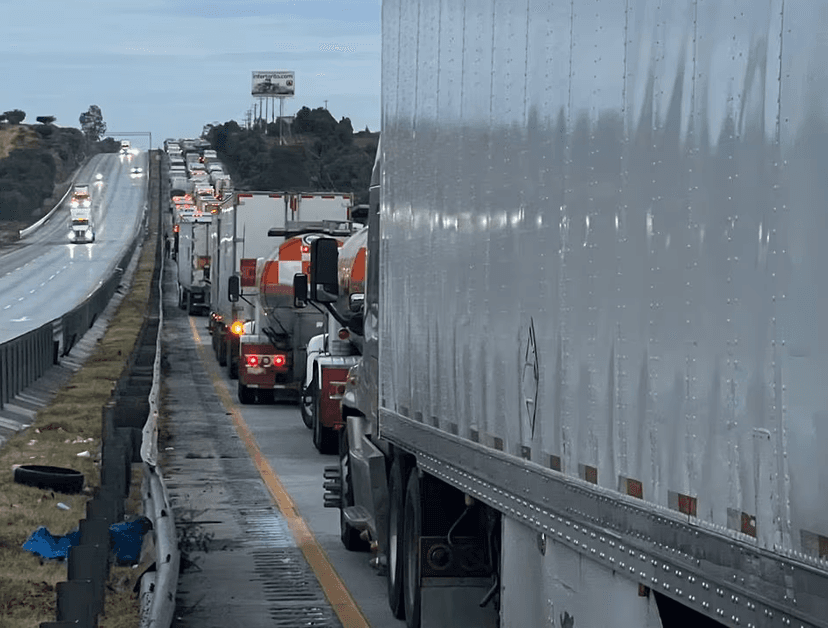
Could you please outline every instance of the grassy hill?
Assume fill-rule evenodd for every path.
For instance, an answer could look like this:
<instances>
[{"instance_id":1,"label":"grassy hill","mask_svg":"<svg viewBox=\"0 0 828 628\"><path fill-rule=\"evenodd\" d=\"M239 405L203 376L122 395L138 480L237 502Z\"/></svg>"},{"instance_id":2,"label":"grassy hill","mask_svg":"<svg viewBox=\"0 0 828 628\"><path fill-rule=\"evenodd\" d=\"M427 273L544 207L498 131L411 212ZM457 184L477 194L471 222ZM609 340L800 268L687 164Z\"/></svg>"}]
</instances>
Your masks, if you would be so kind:
<instances>
[{"instance_id":1,"label":"grassy hill","mask_svg":"<svg viewBox=\"0 0 828 628\"><path fill-rule=\"evenodd\" d=\"M292 123L282 130L282 144L278 123L273 123L250 129L242 128L234 121L210 127L206 136L228 170L237 189L353 192L357 203L367 203L370 178L380 134L366 131L354 133L349 118L344 118L338 122L323 107L313 110L303 107L296 115Z\"/></svg>"}]
</instances>

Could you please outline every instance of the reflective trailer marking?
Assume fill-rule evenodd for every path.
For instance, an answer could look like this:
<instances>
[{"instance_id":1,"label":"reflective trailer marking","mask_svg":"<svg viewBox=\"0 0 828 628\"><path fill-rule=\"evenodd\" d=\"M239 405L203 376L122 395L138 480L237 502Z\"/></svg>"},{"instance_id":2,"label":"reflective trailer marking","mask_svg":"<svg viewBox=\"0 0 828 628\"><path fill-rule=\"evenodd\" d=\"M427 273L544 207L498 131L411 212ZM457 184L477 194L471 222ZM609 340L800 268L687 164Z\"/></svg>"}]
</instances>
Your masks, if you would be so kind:
<instances>
[{"instance_id":1,"label":"reflective trailer marking","mask_svg":"<svg viewBox=\"0 0 828 628\"><path fill-rule=\"evenodd\" d=\"M296 542L308 562L334 611L345 628L370 628L370 625L357 604L336 572L327 555L299 513L298 509L270 464L262 453L252 433L232 400L231 394L224 380L220 377L216 363L208 354L203 344L194 318L190 318L189 322L199 356L210 376L216 391L222 403L232 418L234 426L249 454L272 498L286 520Z\"/></svg>"}]
</instances>

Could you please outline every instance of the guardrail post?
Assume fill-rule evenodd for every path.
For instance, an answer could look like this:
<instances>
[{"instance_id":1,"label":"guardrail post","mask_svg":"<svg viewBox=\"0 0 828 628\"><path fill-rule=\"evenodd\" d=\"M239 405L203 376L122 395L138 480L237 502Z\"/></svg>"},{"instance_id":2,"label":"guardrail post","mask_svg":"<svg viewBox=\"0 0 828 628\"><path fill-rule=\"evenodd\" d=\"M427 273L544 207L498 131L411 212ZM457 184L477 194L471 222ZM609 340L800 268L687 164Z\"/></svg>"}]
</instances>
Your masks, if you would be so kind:
<instances>
[{"instance_id":1,"label":"guardrail post","mask_svg":"<svg viewBox=\"0 0 828 628\"><path fill-rule=\"evenodd\" d=\"M57 621L77 622L76 626L93 626L97 624L93 608L94 598L93 584L91 580L73 580L57 583Z\"/></svg>"},{"instance_id":2,"label":"guardrail post","mask_svg":"<svg viewBox=\"0 0 828 628\"><path fill-rule=\"evenodd\" d=\"M78 545L70 548L68 558L68 575L69 581L89 581L92 585L90 611L96 615L103 613L105 597L106 574L108 547L103 547L96 545Z\"/></svg>"},{"instance_id":3,"label":"guardrail post","mask_svg":"<svg viewBox=\"0 0 828 628\"><path fill-rule=\"evenodd\" d=\"M2 409L7 401L8 379L9 375L7 365L7 349L6 345L0 345L0 409Z\"/></svg>"},{"instance_id":4,"label":"guardrail post","mask_svg":"<svg viewBox=\"0 0 828 628\"><path fill-rule=\"evenodd\" d=\"M105 521L108 525L116 521L116 509L115 504L110 495L102 491L92 499L86 503L86 517L91 520L100 520Z\"/></svg>"}]
</instances>

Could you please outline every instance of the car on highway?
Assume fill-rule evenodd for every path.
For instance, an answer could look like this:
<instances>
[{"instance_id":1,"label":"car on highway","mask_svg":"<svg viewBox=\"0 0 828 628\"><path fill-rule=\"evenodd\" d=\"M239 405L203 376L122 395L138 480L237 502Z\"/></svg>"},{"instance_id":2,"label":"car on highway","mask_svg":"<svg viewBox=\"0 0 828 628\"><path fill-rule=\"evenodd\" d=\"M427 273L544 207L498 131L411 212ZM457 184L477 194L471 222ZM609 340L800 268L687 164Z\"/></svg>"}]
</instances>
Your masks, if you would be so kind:
<instances>
[{"instance_id":1,"label":"car on highway","mask_svg":"<svg viewBox=\"0 0 828 628\"><path fill-rule=\"evenodd\" d=\"M143 169L139 166L133 166L130 170L130 174L131 176L136 177L141 176L143 173Z\"/></svg>"}]
</instances>

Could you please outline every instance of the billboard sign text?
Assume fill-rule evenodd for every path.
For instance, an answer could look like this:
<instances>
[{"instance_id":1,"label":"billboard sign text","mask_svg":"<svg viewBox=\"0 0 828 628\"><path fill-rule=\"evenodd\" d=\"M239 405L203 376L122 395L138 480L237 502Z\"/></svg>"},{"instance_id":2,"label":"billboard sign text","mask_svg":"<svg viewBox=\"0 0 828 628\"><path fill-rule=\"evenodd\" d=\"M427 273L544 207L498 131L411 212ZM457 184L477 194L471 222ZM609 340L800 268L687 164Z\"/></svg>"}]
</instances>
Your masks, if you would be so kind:
<instances>
[{"instance_id":1,"label":"billboard sign text","mask_svg":"<svg viewBox=\"0 0 828 628\"><path fill-rule=\"evenodd\" d=\"M254 71L252 74L252 90L251 92L253 96L289 97L295 96L295 73L292 71Z\"/></svg>"}]
</instances>

